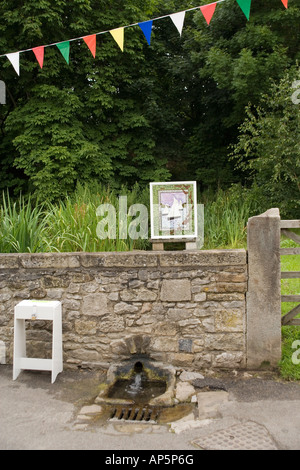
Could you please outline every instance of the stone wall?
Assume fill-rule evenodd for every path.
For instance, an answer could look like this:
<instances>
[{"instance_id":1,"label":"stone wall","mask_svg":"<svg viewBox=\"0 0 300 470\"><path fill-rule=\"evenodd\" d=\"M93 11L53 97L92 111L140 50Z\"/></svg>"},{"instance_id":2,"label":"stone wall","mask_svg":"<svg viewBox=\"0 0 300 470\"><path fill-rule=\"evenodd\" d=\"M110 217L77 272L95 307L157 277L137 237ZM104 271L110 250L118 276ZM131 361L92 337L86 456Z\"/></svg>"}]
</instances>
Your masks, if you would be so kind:
<instances>
[{"instance_id":1,"label":"stone wall","mask_svg":"<svg viewBox=\"0 0 300 470\"><path fill-rule=\"evenodd\" d=\"M107 367L113 362L129 358L134 354L146 354L154 360L198 370L209 368L242 368L246 366L246 312L245 303L247 287L247 263L245 250L211 250L213 251L169 252L97 253L47 254L0 254L0 340L5 343L8 363L12 363L13 343L13 320L14 306L23 299L61 300L63 308L63 336L64 368L74 368L87 365ZM27 321L27 356L32 357L51 357L51 322Z\"/></svg>"}]
</instances>

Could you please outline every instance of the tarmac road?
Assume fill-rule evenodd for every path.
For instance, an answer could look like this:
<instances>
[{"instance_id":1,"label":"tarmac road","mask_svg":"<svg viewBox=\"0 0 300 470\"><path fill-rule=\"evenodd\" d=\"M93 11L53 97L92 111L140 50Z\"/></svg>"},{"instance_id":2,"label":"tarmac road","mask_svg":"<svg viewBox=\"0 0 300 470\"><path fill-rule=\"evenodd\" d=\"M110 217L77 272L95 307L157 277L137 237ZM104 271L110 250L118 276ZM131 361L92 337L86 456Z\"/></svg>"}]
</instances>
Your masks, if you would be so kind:
<instances>
[{"instance_id":1,"label":"tarmac road","mask_svg":"<svg viewBox=\"0 0 300 470\"><path fill-rule=\"evenodd\" d=\"M100 383L104 381L104 376L98 371L66 371L59 375L55 383L51 385L49 372L23 371L16 381L12 381L12 367L8 365L0 365L0 450L95 450L112 451L149 450L172 451L189 450L194 452L201 449L193 443L209 435L216 438L225 430L251 422L255 426L262 426L278 450L300 450L300 384L292 382L284 383L275 376L270 377L260 374L260 378L248 374L236 377L232 374L218 378L197 379L193 384L199 390L225 389L229 394L229 400L221 406L219 416L199 427L191 427L178 434L172 433L166 425L100 423L83 427L78 426L78 413L82 406L92 402L95 397Z\"/></svg>"}]
</instances>

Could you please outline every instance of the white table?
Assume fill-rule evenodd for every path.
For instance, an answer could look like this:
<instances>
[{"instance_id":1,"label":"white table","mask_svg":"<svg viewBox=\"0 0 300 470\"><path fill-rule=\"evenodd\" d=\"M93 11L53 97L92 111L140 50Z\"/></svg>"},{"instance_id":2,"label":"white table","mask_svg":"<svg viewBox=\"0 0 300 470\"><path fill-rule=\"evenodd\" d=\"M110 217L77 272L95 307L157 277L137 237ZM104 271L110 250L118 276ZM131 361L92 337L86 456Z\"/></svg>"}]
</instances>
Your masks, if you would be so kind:
<instances>
[{"instance_id":1,"label":"white table","mask_svg":"<svg viewBox=\"0 0 300 470\"><path fill-rule=\"evenodd\" d=\"M63 371L62 331L62 313L61 302L57 301L25 300L16 305L14 309L14 346L13 369L13 380L16 380L22 370L43 370L52 372L51 379L51 383L55 382L57 375ZM53 321L52 344L52 359L46 359L30 358L26 357L26 339L25 320L48 320Z\"/></svg>"}]
</instances>

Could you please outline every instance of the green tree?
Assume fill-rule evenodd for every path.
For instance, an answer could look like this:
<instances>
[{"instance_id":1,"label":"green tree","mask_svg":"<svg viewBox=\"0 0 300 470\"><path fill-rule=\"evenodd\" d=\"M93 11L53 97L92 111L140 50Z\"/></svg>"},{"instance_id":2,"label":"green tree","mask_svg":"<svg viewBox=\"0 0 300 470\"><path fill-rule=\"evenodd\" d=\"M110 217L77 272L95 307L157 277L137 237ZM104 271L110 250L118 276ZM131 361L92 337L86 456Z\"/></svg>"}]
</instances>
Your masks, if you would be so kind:
<instances>
[{"instance_id":1,"label":"green tree","mask_svg":"<svg viewBox=\"0 0 300 470\"><path fill-rule=\"evenodd\" d=\"M268 92L271 79L278 81L299 57L299 40L300 0L290 0L287 11L280 2L252 0L250 22L246 18L235 0L228 0L218 5L209 27L200 11L187 12L182 37L168 17L154 23L151 46L146 41L139 26L125 29L125 48L123 54L110 34L98 35L97 40L97 54L95 60L82 40L71 43L71 58L68 66L56 46L46 48L44 66L41 71L32 51L21 54L21 74L18 78L7 58L1 58L0 78L7 84L8 96L7 105L0 108L0 189L7 187L28 191L54 200L75 187L77 181L83 183L95 180L114 187L167 179L196 179L201 189L208 187L225 186L243 179L243 174L228 157L228 147L237 140L238 128L245 118L245 108L249 102L258 104L262 93ZM120 0L116 1L92 0L3 0L0 4L0 53L12 52L111 29L194 7L192 0Z\"/></svg>"},{"instance_id":2,"label":"green tree","mask_svg":"<svg viewBox=\"0 0 300 470\"><path fill-rule=\"evenodd\" d=\"M3 119L2 140L3 149L7 156L1 171L6 172L8 167L17 169L24 178L29 190L41 198L55 199L74 188L77 181L83 182L95 180L117 186L123 183L133 184L137 180L147 182L154 179L169 178L165 157L154 153L156 138L144 109L151 88L136 90L136 80L150 75L150 66L147 62L146 53L148 46L140 28L128 28L126 32L126 46L123 54L110 34L101 35L97 39L97 55L95 60L83 41L71 42L70 65L67 64L56 47L46 48L44 66L40 69L31 51L21 54L21 74L18 78L7 60L4 64L1 77L8 85L10 95ZM0 6L0 14L4 21L1 25L2 40L0 46L2 52L9 52L81 36L94 32L107 30L148 18L153 10L153 1L129 1L109 2L90 0L55 1L42 0L34 1L29 0L24 3L16 1L2 2ZM2 181L2 187L7 186L7 174Z\"/></svg>"},{"instance_id":3,"label":"green tree","mask_svg":"<svg viewBox=\"0 0 300 470\"><path fill-rule=\"evenodd\" d=\"M237 140L238 128L245 118L245 108L249 103L258 104L261 94L269 91L271 81L280 79L299 57L299 37L300 5L300 0L290 0L287 11L279 1L267 0L263 2L256 0L252 1L250 21L247 20L235 0L229 0L217 5L209 28L200 12L192 14L194 23L183 36L184 59L185 65L183 73L190 101L189 105L190 113L186 126L188 133L186 140L186 153L189 157L189 175L195 175L199 183L205 187L218 184L222 186L241 180L243 175L235 169L228 157L228 147Z\"/></svg>"},{"instance_id":4,"label":"green tree","mask_svg":"<svg viewBox=\"0 0 300 470\"><path fill-rule=\"evenodd\" d=\"M300 218L300 147L299 143L300 129L300 100L296 99L300 92L300 70L291 69L279 83L273 83L268 94L263 95L259 106L247 106L246 111L246 119L240 127L239 142L235 145L233 155L237 159L239 167L248 174L248 178L258 186L261 197L269 202L269 207L275 206L280 208L283 216L293 218Z\"/></svg>"}]
</instances>

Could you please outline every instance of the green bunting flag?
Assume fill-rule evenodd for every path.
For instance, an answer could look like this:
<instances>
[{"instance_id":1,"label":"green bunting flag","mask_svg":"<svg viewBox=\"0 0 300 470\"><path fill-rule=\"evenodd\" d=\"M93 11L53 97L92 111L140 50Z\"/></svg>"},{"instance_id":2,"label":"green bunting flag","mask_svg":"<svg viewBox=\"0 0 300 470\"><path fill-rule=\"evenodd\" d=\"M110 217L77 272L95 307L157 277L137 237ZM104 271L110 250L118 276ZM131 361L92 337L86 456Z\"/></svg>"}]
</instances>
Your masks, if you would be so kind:
<instances>
[{"instance_id":1,"label":"green bunting flag","mask_svg":"<svg viewBox=\"0 0 300 470\"><path fill-rule=\"evenodd\" d=\"M65 41L57 44L56 45L60 51L65 60L66 60L67 64L69 64L70 45L70 43L69 41Z\"/></svg>"},{"instance_id":2,"label":"green bunting flag","mask_svg":"<svg viewBox=\"0 0 300 470\"><path fill-rule=\"evenodd\" d=\"M251 0L237 0L237 2L245 15L247 19L248 21L250 17L251 1Z\"/></svg>"}]
</instances>

